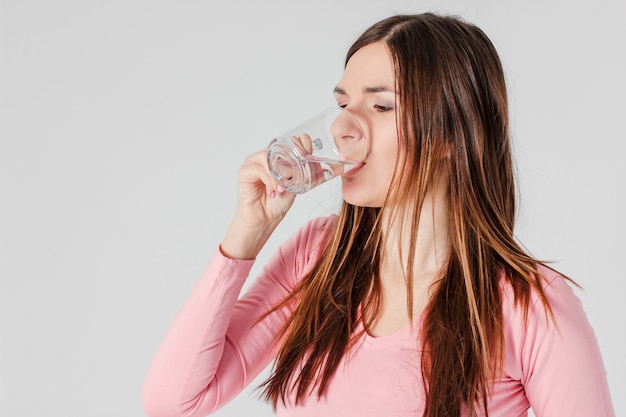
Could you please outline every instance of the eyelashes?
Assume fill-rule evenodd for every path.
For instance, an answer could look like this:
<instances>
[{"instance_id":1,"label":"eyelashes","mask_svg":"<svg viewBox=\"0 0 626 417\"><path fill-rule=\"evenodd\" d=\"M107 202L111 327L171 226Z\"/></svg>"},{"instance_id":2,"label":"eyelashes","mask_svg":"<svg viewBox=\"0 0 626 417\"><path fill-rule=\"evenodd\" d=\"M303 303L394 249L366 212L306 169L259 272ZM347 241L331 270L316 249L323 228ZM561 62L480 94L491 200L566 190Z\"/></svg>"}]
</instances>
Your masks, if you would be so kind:
<instances>
[{"instance_id":1,"label":"eyelashes","mask_svg":"<svg viewBox=\"0 0 626 417\"><path fill-rule=\"evenodd\" d=\"M379 112L384 113L382 112L387 112L393 110L393 107L381 105L374 105L373 107Z\"/></svg>"},{"instance_id":2,"label":"eyelashes","mask_svg":"<svg viewBox=\"0 0 626 417\"><path fill-rule=\"evenodd\" d=\"M390 106L375 104L371 107L374 109L378 112L381 113L392 111L394 108L395 107ZM347 104L339 104L338 106L343 109L347 108Z\"/></svg>"}]
</instances>

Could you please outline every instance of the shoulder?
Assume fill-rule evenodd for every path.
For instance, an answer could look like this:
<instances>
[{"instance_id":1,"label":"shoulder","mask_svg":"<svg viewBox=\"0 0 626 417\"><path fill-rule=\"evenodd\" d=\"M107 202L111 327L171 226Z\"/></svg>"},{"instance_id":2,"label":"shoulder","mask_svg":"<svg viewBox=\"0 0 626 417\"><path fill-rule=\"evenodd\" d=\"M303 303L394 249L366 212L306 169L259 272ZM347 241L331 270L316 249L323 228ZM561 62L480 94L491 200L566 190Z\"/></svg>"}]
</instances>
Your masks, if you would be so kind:
<instances>
[{"instance_id":1,"label":"shoulder","mask_svg":"<svg viewBox=\"0 0 626 417\"><path fill-rule=\"evenodd\" d=\"M333 214L328 216L315 218L309 221L280 246L277 252L270 260L265 269L283 276L283 279L290 281L289 286L294 286L298 280L309 272L317 262L325 248L334 229L337 223L337 216Z\"/></svg>"},{"instance_id":2,"label":"shoulder","mask_svg":"<svg viewBox=\"0 0 626 417\"><path fill-rule=\"evenodd\" d=\"M536 289L531 290L527 313L521 303L516 303L512 286L506 279L501 279L502 293L502 309L505 340L505 372L523 385L525 393L536 415L549 416L565 415L570 416L613 416L605 369L595 334L578 297L571 286L572 282L556 271L544 265L539 265L536 270L545 299L545 303Z\"/></svg>"},{"instance_id":3,"label":"shoulder","mask_svg":"<svg viewBox=\"0 0 626 417\"><path fill-rule=\"evenodd\" d=\"M564 368L587 358L597 358L594 363L601 362L595 334L585 312L581 301L575 293L570 281L558 272L544 265L539 265L537 270L546 303L536 289L531 290L527 313L521 302L516 302L511 284L505 279L501 279L503 323L508 354L514 352L521 362L523 373L529 379L541 369L543 375L546 370L554 368L557 364L562 363Z\"/></svg>"},{"instance_id":4,"label":"shoulder","mask_svg":"<svg viewBox=\"0 0 626 417\"><path fill-rule=\"evenodd\" d=\"M527 311L522 300L516 300L512 285L507 279L501 278L502 311L505 339L507 350L513 350L526 364L540 352L550 352L549 356L554 355L564 354L570 349L561 349L565 346L581 345L586 340L595 340L595 336L584 311L581 301L575 293L568 279L556 271L544 265L538 265L537 270L539 281L544 298L539 294L537 289L530 289Z\"/></svg>"},{"instance_id":5,"label":"shoulder","mask_svg":"<svg viewBox=\"0 0 626 417\"><path fill-rule=\"evenodd\" d=\"M515 303L512 285L502 278L502 292L503 322L505 338L505 369L508 374L521 382L531 406L537 415L547 415L587 416L592 415L613 416L605 369L596 336L583 308L582 302L574 292L571 281L547 266L539 265L537 269L545 302L536 289L531 290L527 315L521 303Z\"/></svg>"},{"instance_id":6,"label":"shoulder","mask_svg":"<svg viewBox=\"0 0 626 417\"><path fill-rule=\"evenodd\" d=\"M537 264L538 279L546 302L545 304L537 289L531 289L528 306L528 316L529 320L535 317L549 317L551 311L553 316L556 321L569 319L573 312L583 312L582 303L574 291L572 282L557 271L542 264ZM515 316L524 315L522 304L516 300L512 285L508 280L501 276L500 281L500 286L502 295L503 315L511 314Z\"/></svg>"},{"instance_id":7,"label":"shoulder","mask_svg":"<svg viewBox=\"0 0 626 417\"><path fill-rule=\"evenodd\" d=\"M320 245L324 245L337 223L338 215L332 214L327 216L315 218L309 221L296 233L295 237L298 244L312 247L310 246L316 247Z\"/></svg>"},{"instance_id":8,"label":"shoulder","mask_svg":"<svg viewBox=\"0 0 626 417\"><path fill-rule=\"evenodd\" d=\"M309 221L285 242L281 247L282 251L289 250L294 250L300 254L317 255L323 251L327 243L329 238L337 223L337 216L333 214L328 216L315 218Z\"/></svg>"}]
</instances>

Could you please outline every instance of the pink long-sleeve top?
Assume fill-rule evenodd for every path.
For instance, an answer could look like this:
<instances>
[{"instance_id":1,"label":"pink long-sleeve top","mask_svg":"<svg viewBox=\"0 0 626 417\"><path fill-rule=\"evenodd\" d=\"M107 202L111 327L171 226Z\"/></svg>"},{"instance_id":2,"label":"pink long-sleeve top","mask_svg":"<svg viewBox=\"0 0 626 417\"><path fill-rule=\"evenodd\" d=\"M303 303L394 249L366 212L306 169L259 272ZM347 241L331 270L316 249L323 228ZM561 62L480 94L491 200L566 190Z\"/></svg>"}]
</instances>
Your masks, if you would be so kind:
<instances>
[{"instance_id":1,"label":"pink long-sleeve top","mask_svg":"<svg viewBox=\"0 0 626 417\"><path fill-rule=\"evenodd\" d=\"M336 220L335 216L312 220L280 248L242 297L240 292L254 261L227 259L218 249L173 321L156 353L147 375L143 390L144 408L150 417L205 416L220 408L244 389L275 357L277 334L292 310L293 305L287 305L258 323L257 318L288 294L317 261ZM547 268L542 268L546 294L556 318L557 328L547 317L542 303L533 294L528 321L524 321L523 313L514 303L512 288L503 279L501 284L505 341L505 358L503 374L495 383L488 407L490 417L525 417L530 406L537 417L614 417L606 375L597 341L579 300L563 278ZM293 417L372 416L421 416L423 412L423 384L420 372L420 318L412 324L387 336L375 337L365 334L341 363L331 381L326 394L320 400L314 394L301 405L279 404L276 415Z\"/></svg>"}]
</instances>

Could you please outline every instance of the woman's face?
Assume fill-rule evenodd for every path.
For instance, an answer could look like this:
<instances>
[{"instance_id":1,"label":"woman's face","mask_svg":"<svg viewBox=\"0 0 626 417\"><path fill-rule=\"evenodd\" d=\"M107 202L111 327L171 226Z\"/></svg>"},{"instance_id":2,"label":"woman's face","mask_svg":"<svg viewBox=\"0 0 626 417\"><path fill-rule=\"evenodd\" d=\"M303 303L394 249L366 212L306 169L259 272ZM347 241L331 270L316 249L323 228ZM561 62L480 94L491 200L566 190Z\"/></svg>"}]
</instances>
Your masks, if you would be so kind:
<instances>
[{"instance_id":1,"label":"woman's face","mask_svg":"<svg viewBox=\"0 0 626 417\"><path fill-rule=\"evenodd\" d=\"M342 193L345 201L356 206L381 207L385 200L392 178L398 155L398 140L396 122L397 103L395 88L395 75L393 62L386 45L382 42L376 42L360 49L349 59L341 80L335 89L335 95L338 105L350 111L357 119L365 136L359 139L367 154L363 163L342 176Z\"/></svg>"}]
</instances>

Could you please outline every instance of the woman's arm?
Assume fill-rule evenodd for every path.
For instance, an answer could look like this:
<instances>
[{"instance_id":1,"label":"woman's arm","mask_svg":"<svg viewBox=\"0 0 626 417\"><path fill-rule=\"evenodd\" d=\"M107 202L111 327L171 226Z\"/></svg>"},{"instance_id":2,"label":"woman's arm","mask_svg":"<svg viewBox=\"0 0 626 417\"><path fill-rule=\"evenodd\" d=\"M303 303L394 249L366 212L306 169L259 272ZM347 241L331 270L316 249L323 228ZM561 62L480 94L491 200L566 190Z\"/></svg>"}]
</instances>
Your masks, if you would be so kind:
<instances>
[{"instance_id":1,"label":"woman's arm","mask_svg":"<svg viewBox=\"0 0 626 417\"><path fill-rule=\"evenodd\" d=\"M146 412L152 417L203 416L215 410L235 395L265 367L272 357L273 342L287 312L284 308L254 326L260 316L292 290L293 283L302 271L289 266L300 262L299 242L297 237L277 253L247 294L238 302L239 294L256 256L293 203L294 196L289 193L281 193L268 170L265 151L259 151L246 158L239 171L237 209L220 248L215 254L206 270L194 287L189 297L173 321L154 358L145 381L142 398Z\"/></svg>"},{"instance_id":2,"label":"woman's arm","mask_svg":"<svg viewBox=\"0 0 626 417\"><path fill-rule=\"evenodd\" d=\"M527 397L534 412L537 417L590 417L615 417L609 391L606 373L595 334L587 318L580 301L566 281L561 276L545 268L546 283L545 292L554 314L555 323L547 316L542 304L538 300L530 312L526 327L520 331L524 336L521 349L523 373L523 383Z\"/></svg>"},{"instance_id":3,"label":"woman's arm","mask_svg":"<svg viewBox=\"0 0 626 417\"><path fill-rule=\"evenodd\" d=\"M297 281L312 268L326 242L327 232L334 223L332 217L313 220L282 246L263 269L244 296L238 299L239 293L252 265L252 261L228 259L218 250L169 328L151 364L143 389L143 403L147 414L152 417L205 416L221 407L245 388L268 364L275 357L277 335L291 312L291 306L285 306L257 323L258 318L292 291Z\"/></svg>"}]
</instances>

